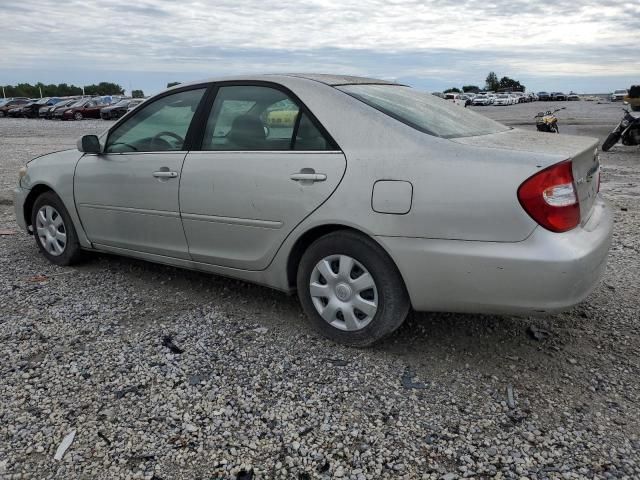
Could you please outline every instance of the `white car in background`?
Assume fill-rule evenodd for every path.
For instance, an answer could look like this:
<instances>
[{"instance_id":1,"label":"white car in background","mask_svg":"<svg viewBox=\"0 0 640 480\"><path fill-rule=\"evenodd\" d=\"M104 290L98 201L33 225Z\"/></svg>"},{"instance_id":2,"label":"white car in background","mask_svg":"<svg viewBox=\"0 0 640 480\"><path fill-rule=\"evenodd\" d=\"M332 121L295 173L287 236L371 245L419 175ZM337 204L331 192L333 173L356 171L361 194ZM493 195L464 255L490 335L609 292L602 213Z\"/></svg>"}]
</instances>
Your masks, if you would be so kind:
<instances>
[{"instance_id":1,"label":"white car in background","mask_svg":"<svg viewBox=\"0 0 640 480\"><path fill-rule=\"evenodd\" d=\"M615 90L611 95L610 99L612 102L619 101L623 101L624 97L628 95L628 90L624 89L619 89L621 90Z\"/></svg>"},{"instance_id":2,"label":"white car in background","mask_svg":"<svg viewBox=\"0 0 640 480\"><path fill-rule=\"evenodd\" d=\"M491 104L491 98L487 95L481 94L477 94L472 101L472 105L477 106L477 105L482 106L487 106Z\"/></svg>"},{"instance_id":3,"label":"white car in background","mask_svg":"<svg viewBox=\"0 0 640 480\"><path fill-rule=\"evenodd\" d=\"M509 94L497 94L495 98L494 105L498 106L502 106L511 105L513 102L513 100Z\"/></svg>"}]
</instances>

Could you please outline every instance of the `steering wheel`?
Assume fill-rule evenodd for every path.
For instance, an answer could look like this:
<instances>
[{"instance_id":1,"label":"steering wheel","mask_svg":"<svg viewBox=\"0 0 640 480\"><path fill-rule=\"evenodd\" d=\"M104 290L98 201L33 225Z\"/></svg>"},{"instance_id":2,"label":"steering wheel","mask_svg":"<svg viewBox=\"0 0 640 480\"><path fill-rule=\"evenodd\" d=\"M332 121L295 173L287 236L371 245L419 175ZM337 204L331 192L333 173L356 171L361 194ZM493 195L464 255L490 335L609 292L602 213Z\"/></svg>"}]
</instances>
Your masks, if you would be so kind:
<instances>
[{"instance_id":1,"label":"steering wheel","mask_svg":"<svg viewBox=\"0 0 640 480\"><path fill-rule=\"evenodd\" d=\"M161 137L166 136L170 137L174 139L181 145L184 143L184 139L178 135L172 132L168 131L162 131L157 134L151 139L150 146L153 151L155 145ZM162 142L170 146L172 146L166 140L162 140Z\"/></svg>"}]
</instances>

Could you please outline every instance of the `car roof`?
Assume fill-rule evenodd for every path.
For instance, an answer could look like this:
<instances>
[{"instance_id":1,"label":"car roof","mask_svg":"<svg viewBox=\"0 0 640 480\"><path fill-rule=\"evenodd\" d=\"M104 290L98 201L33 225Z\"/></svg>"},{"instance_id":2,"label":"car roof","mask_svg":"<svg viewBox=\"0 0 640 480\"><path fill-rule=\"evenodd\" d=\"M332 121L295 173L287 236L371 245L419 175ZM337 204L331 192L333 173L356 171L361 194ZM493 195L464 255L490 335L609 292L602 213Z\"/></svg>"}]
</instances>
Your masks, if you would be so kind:
<instances>
[{"instance_id":1,"label":"car roof","mask_svg":"<svg viewBox=\"0 0 640 480\"><path fill-rule=\"evenodd\" d=\"M397 82L386 80L365 77L346 75L320 74L315 74L311 73L305 74L299 74L293 73L284 75L289 76L293 76L312 80L332 86L359 84L379 84L383 85L388 84L393 85L397 85Z\"/></svg>"},{"instance_id":2,"label":"car roof","mask_svg":"<svg viewBox=\"0 0 640 480\"><path fill-rule=\"evenodd\" d=\"M170 88L177 89L187 86L196 85L212 82L254 81L272 81L278 83L282 83L295 78L308 80L331 86L366 84L383 85L405 85L392 81L365 77L346 75L321 74L311 73L288 73L284 74L274 73L269 74L243 75L234 76L216 77L204 79L197 81L180 84Z\"/></svg>"}]
</instances>

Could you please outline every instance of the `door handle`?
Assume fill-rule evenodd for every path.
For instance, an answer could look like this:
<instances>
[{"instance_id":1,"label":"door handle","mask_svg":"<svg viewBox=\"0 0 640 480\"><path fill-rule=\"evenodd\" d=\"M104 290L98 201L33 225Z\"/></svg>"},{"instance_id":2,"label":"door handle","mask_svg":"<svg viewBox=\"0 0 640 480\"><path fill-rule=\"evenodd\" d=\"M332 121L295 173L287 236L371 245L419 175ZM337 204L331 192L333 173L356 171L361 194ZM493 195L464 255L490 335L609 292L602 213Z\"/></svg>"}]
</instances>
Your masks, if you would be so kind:
<instances>
[{"instance_id":1,"label":"door handle","mask_svg":"<svg viewBox=\"0 0 640 480\"><path fill-rule=\"evenodd\" d=\"M325 181L327 178L326 174L320 173L295 173L290 175L290 179L295 181L299 181L304 183L307 182L318 182Z\"/></svg>"},{"instance_id":2,"label":"door handle","mask_svg":"<svg viewBox=\"0 0 640 480\"><path fill-rule=\"evenodd\" d=\"M161 170L159 171L153 172L153 176L157 178L176 178L178 175L178 173L173 171L167 171Z\"/></svg>"}]
</instances>

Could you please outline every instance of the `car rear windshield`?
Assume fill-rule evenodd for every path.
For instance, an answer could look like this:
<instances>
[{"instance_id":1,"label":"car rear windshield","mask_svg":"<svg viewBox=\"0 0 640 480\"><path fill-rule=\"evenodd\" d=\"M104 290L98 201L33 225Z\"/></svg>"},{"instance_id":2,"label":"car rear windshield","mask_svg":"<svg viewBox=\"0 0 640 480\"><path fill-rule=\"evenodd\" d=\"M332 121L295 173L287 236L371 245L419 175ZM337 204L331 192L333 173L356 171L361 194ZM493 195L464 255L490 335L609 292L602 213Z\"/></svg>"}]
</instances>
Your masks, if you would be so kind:
<instances>
[{"instance_id":1,"label":"car rear windshield","mask_svg":"<svg viewBox=\"0 0 640 480\"><path fill-rule=\"evenodd\" d=\"M430 94L419 92L409 87L397 85L384 85L363 84L359 85L346 85L335 87L399 121L404 123L422 132L442 138L454 138L484 135L510 130L506 126L454 103L448 102Z\"/></svg>"}]
</instances>

